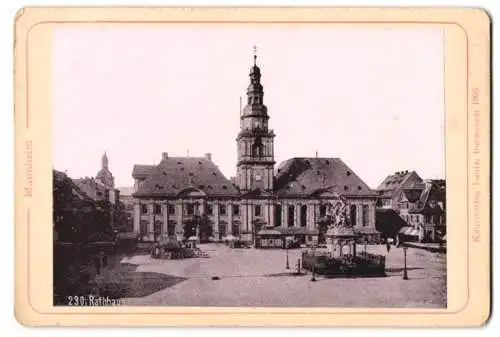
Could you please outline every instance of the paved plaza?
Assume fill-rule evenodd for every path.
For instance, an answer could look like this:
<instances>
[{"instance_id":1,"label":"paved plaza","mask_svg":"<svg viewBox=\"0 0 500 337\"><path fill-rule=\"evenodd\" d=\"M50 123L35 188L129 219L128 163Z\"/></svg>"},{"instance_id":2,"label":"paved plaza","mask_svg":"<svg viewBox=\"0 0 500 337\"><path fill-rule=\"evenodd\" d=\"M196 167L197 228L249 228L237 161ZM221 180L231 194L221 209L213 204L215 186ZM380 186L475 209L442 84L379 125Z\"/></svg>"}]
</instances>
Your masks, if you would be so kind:
<instances>
[{"instance_id":1,"label":"paved plaza","mask_svg":"<svg viewBox=\"0 0 500 337\"><path fill-rule=\"evenodd\" d=\"M138 255L124 258L121 262L137 265L136 272L149 273L158 273L185 280L146 296L126 299L127 305L221 306L244 306L279 307L291 306L304 307L401 307L442 308L446 307L446 255L410 248L407 253L407 263L409 280L402 280L404 262L403 249L394 247L387 253L386 246L368 246L367 251L387 255L386 265L387 277L369 278L326 278L318 275L317 282L311 282L311 273L299 276L292 275L300 255L300 249L289 250L290 269L286 270L286 250L231 249L222 244L201 244L201 249L209 254L209 258L200 258L177 260L156 260L147 255ZM358 246L359 251L365 250L364 246Z\"/></svg>"}]
</instances>

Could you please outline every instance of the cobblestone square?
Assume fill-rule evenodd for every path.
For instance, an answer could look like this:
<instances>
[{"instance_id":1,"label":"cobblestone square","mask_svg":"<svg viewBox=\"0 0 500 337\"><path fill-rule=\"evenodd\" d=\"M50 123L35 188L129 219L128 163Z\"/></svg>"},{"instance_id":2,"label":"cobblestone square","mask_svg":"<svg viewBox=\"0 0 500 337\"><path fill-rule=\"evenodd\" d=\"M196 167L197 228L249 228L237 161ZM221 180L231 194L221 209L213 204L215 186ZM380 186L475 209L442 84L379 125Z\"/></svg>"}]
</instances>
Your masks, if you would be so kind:
<instances>
[{"instance_id":1,"label":"cobblestone square","mask_svg":"<svg viewBox=\"0 0 500 337\"><path fill-rule=\"evenodd\" d=\"M286 270L286 250L231 249L221 244L205 244L200 247L209 254L210 258L204 258L177 260L156 260L147 255L139 255L123 259L122 262L138 265L136 272L154 272L187 279L186 280L145 297L126 299L126 305L206 306L317 307L401 307L446 308L446 255L413 248L407 250L407 264L409 280L402 280L404 262L403 249L394 247L387 253L386 246L380 245L367 246L367 251L386 255L386 277L370 278L326 278L318 275L316 282L311 282L311 273L299 276L293 276L300 253L300 249L288 250L290 269ZM365 246L358 246L358 250L363 251Z\"/></svg>"}]
</instances>

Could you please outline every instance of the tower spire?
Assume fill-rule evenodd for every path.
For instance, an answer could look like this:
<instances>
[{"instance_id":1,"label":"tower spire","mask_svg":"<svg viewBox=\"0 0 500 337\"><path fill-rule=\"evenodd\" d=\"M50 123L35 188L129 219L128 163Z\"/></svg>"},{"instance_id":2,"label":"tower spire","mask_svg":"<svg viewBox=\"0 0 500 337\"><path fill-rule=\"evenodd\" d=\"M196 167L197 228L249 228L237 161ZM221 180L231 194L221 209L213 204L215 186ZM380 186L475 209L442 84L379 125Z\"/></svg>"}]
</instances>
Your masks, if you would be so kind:
<instances>
[{"instance_id":1,"label":"tower spire","mask_svg":"<svg viewBox=\"0 0 500 337\"><path fill-rule=\"evenodd\" d=\"M253 47L254 56L253 54L254 61L254 65L256 65L257 53L257 47L255 44Z\"/></svg>"},{"instance_id":2,"label":"tower spire","mask_svg":"<svg viewBox=\"0 0 500 337\"><path fill-rule=\"evenodd\" d=\"M109 163L106 151L104 151L104 153L102 157L102 168L103 168L107 169L109 164Z\"/></svg>"}]
</instances>

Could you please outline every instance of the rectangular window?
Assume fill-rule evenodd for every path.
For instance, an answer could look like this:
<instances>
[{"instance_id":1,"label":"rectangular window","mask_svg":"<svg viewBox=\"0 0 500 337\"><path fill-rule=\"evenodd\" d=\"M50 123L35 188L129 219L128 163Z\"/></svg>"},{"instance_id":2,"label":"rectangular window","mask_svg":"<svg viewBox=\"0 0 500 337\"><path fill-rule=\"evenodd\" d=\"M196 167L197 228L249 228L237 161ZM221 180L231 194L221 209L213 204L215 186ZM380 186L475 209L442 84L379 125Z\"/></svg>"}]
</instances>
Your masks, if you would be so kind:
<instances>
[{"instance_id":1,"label":"rectangular window","mask_svg":"<svg viewBox=\"0 0 500 337\"><path fill-rule=\"evenodd\" d=\"M363 205L362 209L363 217L363 226L368 226L369 224L369 205Z\"/></svg>"},{"instance_id":2,"label":"rectangular window","mask_svg":"<svg viewBox=\"0 0 500 337\"><path fill-rule=\"evenodd\" d=\"M161 204L154 204L154 214L161 214Z\"/></svg>"},{"instance_id":3,"label":"rectangular window","mask_svg":"<svg viewBox=\"0 0 500 337\"><path fill-rule=\"evenodd\" d=\"M224 204L220 204L222 205L219 205L219 211L220 215L226 215L226 206Z\"/></svg>"},{"instance_id":4,"label":"rectangular window","mask_svg":"<svg viewBox=\"0 0 500 337\"><path fill-rule=\"evenodd\" d=\"M207 216L208 215L213 215L213 206L211 204L207 204L206 209Z\"/></svg>"},{"instance_id":5,"label":"rectangular window","mask_svg":"<svg viewBox=\"0 0 500 337\"><path fill-rule=\"evenodd\" d=\"M239 215L239 205L235 205L231 206L233 207L233 214L235 215Z\"/></svg>"},{"instance_id":6,"label":"rectangular window","mask_svg":"<svg viewBox=\"0 0 500 337\"><path fill-rule=\"evenodd\" d=\"M233 224L232 229L232 234L235 236L239 236L239 225L237 224Z\"/></svg>"},{"instance_id":7,"label":"rectangular window","mask_svg":"<svg viewBox=\"0 0 500 337\"><path fill-rule=\"evenodd\" d=\"M175 214L175 205L173 205L169 204L168 207L168 214L172 215Z\"/></svg>"},{"instance_id":8,"label":"rectangular window","mask_svg":"<svg viewBox=\"0 0 500 337\"><path fill-rule=\"evenodd\" d=\"M168 224L167 231L167 235L171 237L175 236L175 224Z\"/></svg>"},{"instance_id":9,"label":"rectangular window","mask_svg":"<svg viewBox=\"0 0 500 337\"><path fill-rule=\"evenodd\" d=\"M141 207L141 214L146 214L148 213L147 206L147 205L142 204Z\"/></svg>"},{"instance_id":10,"label":"rectangular window","mask_svg":"<svg viewBox=\"0 0 500 337\"><path fill-rule=\"evenodd\" d=\"M261 206L259 205L255 205L255 216L260 216L261 214Z\"/></svg>"},{"instance_id":11,"label":"rectangular window","mask_svg":"<svg viewBox=\"0 0 500 337\"><path fill-rule=\"evenodd\" d=\"M194 204L187 204L186 206L187 214L189 215L193 215L194 213Z\"/></svg>"},{"instance_id":12,"label":"rectangular window","mask_svg":"<svg viewBox=\"0 0 500 337\"><path fill-rule=\"evenodd\" d=\"M147 233L147 221L142 220L140 223L140 234L142 235L146 235Z\"/></svg>"}]
</instances>

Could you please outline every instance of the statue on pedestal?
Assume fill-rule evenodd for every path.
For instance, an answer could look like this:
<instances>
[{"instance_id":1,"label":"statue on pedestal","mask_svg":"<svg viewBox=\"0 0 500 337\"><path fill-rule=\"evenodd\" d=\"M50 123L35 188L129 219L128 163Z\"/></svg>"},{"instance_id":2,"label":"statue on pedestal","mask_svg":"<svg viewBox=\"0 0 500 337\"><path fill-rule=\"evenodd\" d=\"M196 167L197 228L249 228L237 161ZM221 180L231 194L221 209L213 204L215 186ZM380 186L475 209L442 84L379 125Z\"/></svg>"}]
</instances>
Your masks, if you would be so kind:
<instances>
[{"instance_id":1,"label":"statue on pedestal","mask_svg":"<svg viewBox=\"0 0 500 337\"><path fill-rule=\"evenodd\" d=\"M344 197L340 196L338 201L334 205L330 205L327 209L327 213L326 214L330 221L328 228L352 228L351 222L349 218L349 207Z\"/></svg>"}]
</instances>

